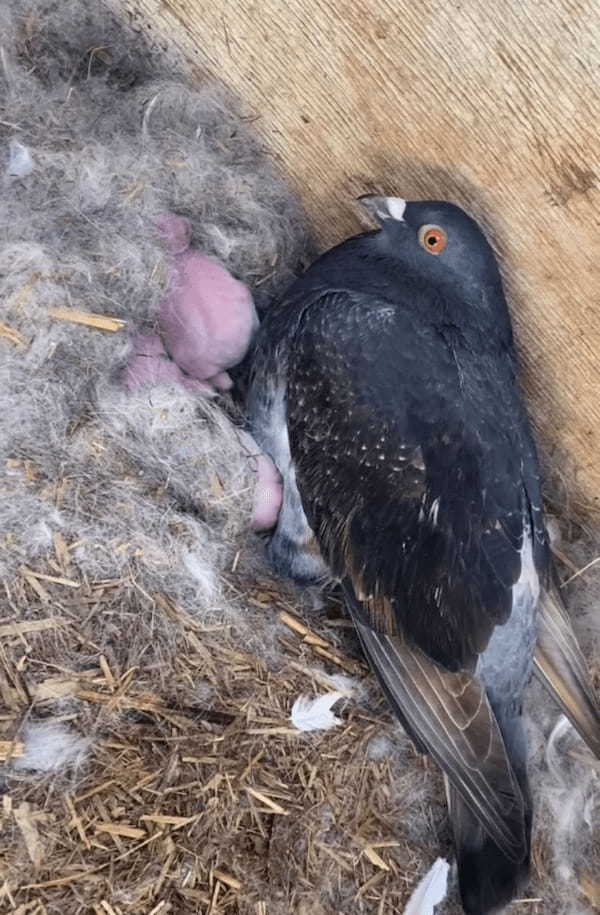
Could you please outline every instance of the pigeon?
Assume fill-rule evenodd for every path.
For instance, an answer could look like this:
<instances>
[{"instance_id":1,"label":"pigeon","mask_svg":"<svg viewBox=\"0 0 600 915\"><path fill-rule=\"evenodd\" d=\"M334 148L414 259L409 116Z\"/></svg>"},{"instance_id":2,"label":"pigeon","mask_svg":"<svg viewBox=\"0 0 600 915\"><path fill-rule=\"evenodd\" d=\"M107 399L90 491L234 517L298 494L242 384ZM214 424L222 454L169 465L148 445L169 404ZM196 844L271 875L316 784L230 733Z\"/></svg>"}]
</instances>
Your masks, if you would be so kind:
<instances>
[{"instance_id":1,"label":"pigeon","mask_svg":"<svg viewBox=\"0 0 600 915\"><path fill-rule=\"evenodd\" d=\"M398 719L421 752L428 752L443 771L464 912L483 915L512 900L528 874L532 815L523 714L523 694L534 669L596 756L600 757L600 712L580 650L558 590L543 513L538 458L519 384L510 316L494 251L476 221L457 205L442 201L407 202L400 198L369 195L360 199L378 228L350 238L322 255L265 316L257 338L248 404L251 431L260 449L271 457L283 481L282 506L267 550L275 570L302 583L338 582L365 655Z\"/></svg>"}]
</instances>

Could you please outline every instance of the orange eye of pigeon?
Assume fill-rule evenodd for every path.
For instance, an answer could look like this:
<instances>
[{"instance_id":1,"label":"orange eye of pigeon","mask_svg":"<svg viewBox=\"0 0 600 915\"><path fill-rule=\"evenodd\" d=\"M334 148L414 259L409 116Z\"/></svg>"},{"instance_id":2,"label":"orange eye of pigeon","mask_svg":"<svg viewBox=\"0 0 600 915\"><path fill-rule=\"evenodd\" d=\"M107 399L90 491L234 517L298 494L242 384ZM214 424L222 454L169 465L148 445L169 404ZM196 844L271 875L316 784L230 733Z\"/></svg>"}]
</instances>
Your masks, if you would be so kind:
<instances>
[{"instance_id":1,"label":"orange eye of pigeon","mask_svg":"<svg viewBox=\"0 0 600 915\"><path fill-rule=\"evenodd\" d=\"M418 235L419 241L422 247L431 254L437 255L445 248L447 241L447 237L445 232L441 227L434 225L425 225L420 228Z\"/></svg>"}]
</instances>

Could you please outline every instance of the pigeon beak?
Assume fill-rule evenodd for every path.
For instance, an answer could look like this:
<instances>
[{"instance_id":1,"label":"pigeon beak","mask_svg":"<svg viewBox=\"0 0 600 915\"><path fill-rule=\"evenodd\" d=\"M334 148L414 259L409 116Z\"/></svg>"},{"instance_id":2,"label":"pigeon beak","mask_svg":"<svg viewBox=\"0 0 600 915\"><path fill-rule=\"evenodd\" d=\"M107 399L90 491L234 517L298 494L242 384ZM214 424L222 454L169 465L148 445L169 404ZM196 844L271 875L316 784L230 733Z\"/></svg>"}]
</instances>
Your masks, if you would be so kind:
<instances>
[{"instance_id":1,"label":"pigeon beak","mask_svg":"<svg viewBox=\"0 0 600 915\"><path fill-rule=\"evenodd\" d=\"M390 197L374 195L364 195L356 199L364 207L371 217L380 224L387 219L393 219L400 222L404 221L404 212L407 204L404 199L397 197Z\"/></svg>"}]
</instances>

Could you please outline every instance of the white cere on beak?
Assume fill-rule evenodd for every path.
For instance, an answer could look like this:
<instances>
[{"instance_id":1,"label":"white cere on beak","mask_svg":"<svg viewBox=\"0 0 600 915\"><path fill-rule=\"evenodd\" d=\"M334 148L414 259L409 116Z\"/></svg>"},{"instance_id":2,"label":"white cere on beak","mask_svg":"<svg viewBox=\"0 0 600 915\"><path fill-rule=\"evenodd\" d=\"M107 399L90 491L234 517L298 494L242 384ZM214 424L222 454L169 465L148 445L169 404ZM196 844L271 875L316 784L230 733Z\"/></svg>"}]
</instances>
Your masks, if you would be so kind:
<instances>
[{"instance_id":1,"label":"white cere on beak","mask_svg":"<svg viewBox=\"0 0 600 915\"><path fill-rule=\"evenodd\" d=\"M404 221L404 213L407 205L404 199L396 197L386 197L385 200L387 210L390 217L399 221Z\"/></svg>"},{"instance_id":2,"label":"white cere on beak","mask_svg":"<svg viewBox=\"0 0 600 915\"><path fill-rule=\"evenodd\" d=\"M364 195L358 198L358 202L366 209L370 216L381 224L386 220L392 219L398 221L404 221L404 214L407 204L405 200L398 197L371 195Z\"/></svg>"}]
</instances>

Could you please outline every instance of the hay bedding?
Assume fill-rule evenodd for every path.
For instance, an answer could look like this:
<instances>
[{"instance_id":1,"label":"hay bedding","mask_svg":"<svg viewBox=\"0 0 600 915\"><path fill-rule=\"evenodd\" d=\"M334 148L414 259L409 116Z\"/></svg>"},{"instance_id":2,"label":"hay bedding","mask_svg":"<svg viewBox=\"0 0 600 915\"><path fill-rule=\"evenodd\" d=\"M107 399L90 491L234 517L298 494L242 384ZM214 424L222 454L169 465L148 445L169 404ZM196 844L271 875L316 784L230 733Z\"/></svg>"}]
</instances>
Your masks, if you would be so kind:
<instances>
[{"instance_id":1,"label":"hay bedding","mask_svg":"<svg viewBox=\"0 0 600 915\"><path fill-rule=\"evenodd\" d=\"M230 913L318 915L401 912L413 886L438 855L451 853L439 773L413 751L368 674L335 593L320 601L273 580L264 562L261 540L247 531L254 480L230 398L209 402L180 389L156 388L125 397L115 381L136 330L152 329L166 282L165 253L153 227L166 208L192 218L197 246L219 257L252 288L262 308L285 286L307 247L299 208L228 97L212 85L190 87L105 15L78 3L11 2L0 9L1 63L0 371L2 475L0 483L0 752L1 758L0 906L18 913ZM558 717L535 686L531 690L534 785L539 797L532 886L518 906L528 913L586 913L599 899L600 848L592 848L599 773L579 740L559 723L547 752L544 744ZM578 627L591 656L600 639L597 608L600 570L596 565L567 586L581 612ZM296 699L331 692L343 694L333 710L341 722L329 731L301 732L289 718ZM576 571L595 558L593 537L561 546ZM440 910L457 912L453 893Z\"/></svg>"}]
</instances>

